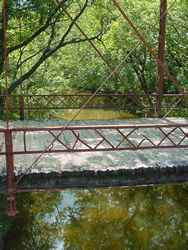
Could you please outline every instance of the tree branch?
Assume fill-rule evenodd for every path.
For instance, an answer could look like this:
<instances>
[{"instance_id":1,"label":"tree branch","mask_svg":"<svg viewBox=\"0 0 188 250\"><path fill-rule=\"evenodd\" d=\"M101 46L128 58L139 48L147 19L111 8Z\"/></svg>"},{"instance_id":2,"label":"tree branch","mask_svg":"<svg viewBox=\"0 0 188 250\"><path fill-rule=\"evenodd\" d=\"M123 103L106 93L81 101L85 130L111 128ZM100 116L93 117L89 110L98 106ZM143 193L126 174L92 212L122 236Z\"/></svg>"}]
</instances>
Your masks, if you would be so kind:
<instances>
[{"instance_id":1,"label":"tree branch","mask_svg":"<svg viewBox=\"0 0 188 250\"><path fill-rule=\"evenodd\" d=\"M20 85L34 73L46 59L53 55L56 51L63 47L68 46L66 45L72 44L84 42L88 40L88 39L84 38L86 39L72 39L68 41L65 41L66 38L72 29L72 28L76 22L83 13L87 6L88 0L86 0L86 1L82 9L79 13L73 20L69 26L67 30L62 37L59 43L53 48L46 48L43 52L43 53L35 64L22 76L18 79L12 82L11 86L9 87L8 92L11 93ZM93 37L89 38L89 40L93 40L97 38L101 34L98 34Z\"/></svg>"},{"instance_id":2,"label":"tree branch","mask_svg":"<svg viewBox=\"0 0 188 250\"><path fill-rule=\"evenodd\" d=\"M48 28L53 18L58 11L59 9L60 11L60 9L59 5L47 19L44 25L40 27L40 28L24 41L19 44L12 47L8 49L9 54L10 53L14 51L23 47L23 46L27 46L30 43L38 36Z\"/></svg>"}]
</instances>

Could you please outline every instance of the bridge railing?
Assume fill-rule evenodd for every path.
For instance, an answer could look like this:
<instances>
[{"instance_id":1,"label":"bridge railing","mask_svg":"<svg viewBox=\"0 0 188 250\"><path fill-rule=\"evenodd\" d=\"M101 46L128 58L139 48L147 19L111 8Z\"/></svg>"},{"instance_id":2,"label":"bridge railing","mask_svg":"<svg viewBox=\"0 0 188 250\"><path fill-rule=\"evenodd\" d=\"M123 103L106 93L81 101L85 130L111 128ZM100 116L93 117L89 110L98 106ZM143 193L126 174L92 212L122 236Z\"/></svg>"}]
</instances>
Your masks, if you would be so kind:
<instances>
[{"instance_id":1,"label":"bridge railing","mask_svg":"<svg viewBox=\"0 0 188 250\"><path fill-rule=\"evenodd\" d=\"M131 112L137 112L146 113L150 112L150 114L155 111L155 105L157 94L150 94L150 103L148 100L148 96L144 94L127 93L125 94L97 94L85 105L86 101L93 95L89 94L76 94L54 95L13 95L9 96L8 102L9 110L16 112L19 114L21 120L27 117L32 117L33 113L46 111L47 112L54 110L57 111L68 109L79 109L82 107L85 109L106 109L123 110ZM175 110L182 111L188 108L188 93L181 94L164 94L162 100L162 108L166 113L170 110L177 111ZM6 96L2 96L0 97L6 99Z\"/></svg>"},{"instance_id":2,"label":"bridge railing","mask_svg":"<svg viewBox=\"0 0 188 250\"><path fill-rule=\"evenodd\" d=\"M11 141L13 145L13 155L26 154L52 153L73 152L83 152L106 151L136 150L170 148L188 148L188 124L134 124L132 125L107 125L85 126L52 127L38 128L34 127L28 128L20 128L0 129L0 134L6 138L7 131L10 131ZM6 147L1 146L0 155L6 155ZM6 140L4 138L2 142L3 144Z\"/></svg>"},{"instance_id":3,"label":"bridge railing","mask_svg":"<svg viewBox=\"0 0 188 250\"><path fill-rule=\"evenodd\" d=\"M1 142L0 149L0 155L6 157L7 181L8 205L8 212L11 216L16 214L16 200L15 196L16 190L16 184L14 170L14 156L18 155L41 154L39 155L55 153L87 152L108 151L136 150L158 149L181 148L188 148L188 124L134 124L132 125L108 125L86 126L51 127L39 128L34 127L32 128L1 128L0 131Z\"/></svg>"}]
</instances>

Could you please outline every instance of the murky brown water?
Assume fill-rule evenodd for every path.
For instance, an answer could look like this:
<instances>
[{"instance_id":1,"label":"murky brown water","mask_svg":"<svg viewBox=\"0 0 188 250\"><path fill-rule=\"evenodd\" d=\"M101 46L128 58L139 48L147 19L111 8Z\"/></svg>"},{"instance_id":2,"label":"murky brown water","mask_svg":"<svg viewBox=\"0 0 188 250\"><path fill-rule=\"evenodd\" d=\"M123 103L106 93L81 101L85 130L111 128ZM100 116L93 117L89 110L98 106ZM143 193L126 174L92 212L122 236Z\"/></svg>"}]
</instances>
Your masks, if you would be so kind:
<instances>
[{"instance_id":1,"label":"murky brown water","mask_svg":"<svg viewBox=\"0 0 188 250\"><path fill-rule=\"evenodd\" d=\"M98 109L85 109L81 111L76 118L76 120L99 120L124 119L128 119L135 118L135 114L134 116L133 114L121 111L110 110ZM70 120L80 111L76 110L65 110L61 113L57 113L55 116L55 113L52 117L56 119L63 119Z\"/></svg>"},{"instance_id":2,"label":"murky brown water","mask_svg":"<svg viewBox=\"0 0 188 250\"><path fill-rule=\"evenodd\" d=\"M13 250L36 250L41 249L50 250L54 249L59 250L68 249L81 250L105 250L109 249L116 250L126 249L137 250L138 249L165 250L179 249L186 250L188 241L188 185L170 185L154 187L122 188L101 189L93 190L67 190L60 193L43 193L21 194L17 196L17 202L19 213L15 218L11 219L6 217L4 213L4 208L5 202L1 203L0 222L0 231L3 235L4 247L0 249Z\"/></svg>"}]
</instances>

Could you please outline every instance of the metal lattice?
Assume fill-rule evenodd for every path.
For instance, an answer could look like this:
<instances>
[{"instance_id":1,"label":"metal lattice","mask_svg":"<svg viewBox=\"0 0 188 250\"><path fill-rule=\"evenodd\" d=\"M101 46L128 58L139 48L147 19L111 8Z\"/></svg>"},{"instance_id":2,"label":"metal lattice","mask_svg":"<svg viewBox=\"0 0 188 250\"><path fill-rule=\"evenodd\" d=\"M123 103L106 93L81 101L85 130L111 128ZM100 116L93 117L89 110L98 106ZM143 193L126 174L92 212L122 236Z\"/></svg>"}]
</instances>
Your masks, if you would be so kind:
<instances>
[{"instance_id":1,"label":"metal lattice","mask_svg":"<svg viewBox=\"0 0 188 250\"><path fill-rule=\"evenodd\" d=\"M117 125L112 126L108 125L100 126L79 126L63 127L41 128L18 128L11 129L13 148L13 154L17 155L21 154L56 153L65 152L83 152L106 151L136 150L171 148L188 148L188 125L182 124L167 125L161 124L155 124L145 125L139 124L137 125ZM5 149L2 147L1 155L6 154ZM0 130L1 134L6 131ZM48 147L51 143L53 144L49 147Z\"/></svg>"}]
</instances>

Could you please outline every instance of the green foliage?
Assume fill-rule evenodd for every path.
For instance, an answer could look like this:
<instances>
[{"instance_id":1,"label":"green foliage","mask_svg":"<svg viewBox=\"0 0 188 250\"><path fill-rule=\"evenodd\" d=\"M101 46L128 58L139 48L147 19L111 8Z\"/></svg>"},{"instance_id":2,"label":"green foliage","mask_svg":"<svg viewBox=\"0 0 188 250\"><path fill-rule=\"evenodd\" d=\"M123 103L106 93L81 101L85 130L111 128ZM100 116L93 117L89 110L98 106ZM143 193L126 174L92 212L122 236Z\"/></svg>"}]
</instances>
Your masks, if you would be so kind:
<instances>
[{"instance_id":1,"label":"green foliage","mask_svg":"<svg viewBox=\"0 0 188 250\"><path fill-rule=\"evenodd\" d=\"M34 0L18 1L9 0L9 26L8 30L9 44L9 81L10 91L15 93L34 94L59 94L75 92L93 92L100 88L100 92L121 93L132 91L139 93L151 93L156 91L157 73L155 61L151 56L143 45L137 38L125 20L123 20L111 1L106 0L104 1L99 0L93 1L86 0L72 1L70 0L64 1L64 7L74 19L79 12L80 15L76 22L92 41L99 50L112 69L108 67L70 19L66 15L64 11L57 7L53 1L38 1ZM168 0L168 12L166 38L166 60L170 73L176 77L180 86L186 91L188 88L187 84L188 72L187 48L188 40L186 23L188 22L187 10L188 4L187 0L179 1ZM159 25L159 1L151 1L147 0L141 1L124 0L119 3L143 35L152 48L157 52L158 47ZM165 92L175 92L177 91L170 81L166 79L165 84ZM5 87L3 79L3 74L0 75L0 91L2 94ZM0 62L0 74L2 71L2 62ZM116 74L110 73L116 68ZM151 101L148 97L148 102L151 107Z\"/></svg>"},{"instance_id":2,"label":"green foliage","mask_svg":"<svg viewBox=\"0 0 188 250\"><path fill-rule=\"evenodd\" d=\"M32 91L41 93L40 89L49 89L59 88L59 81L61 84L60 89L65 92L67 88L74 88L78 90L82 90L95 91L104 80L109 78L104 84L103 91L119 92L123 92L129 89L145 90L142 88L148 88L150 92L155 91L156 77L156 68L153 60L141 44L137 47L137 39L128 25L119 15L111 2L106 0L102 2L98 0L96 1L88 1L87 7L77 22L89 37L103 30L103 34L94 43L99 48L106 59L111 65L113 69L121 62L119 77L109 77L109 69L93 50L88 42L67 45L60 48L40 65L23 83L26 86L24 91ZM9 0L9 44L10 50L30 38L39 29L44 26L49 17L53 14L56 7L53 1L41 1L29 0L22 2ZM17 80L36 64L45 49L52 49L52 44L58 43L63 33L65 33L70 21L60 9L53 17L47 27L26 45L14 50L10 54L10 65L12 81ZM186 23L188 18L186 13L187 9L187 1L179 1L171 7L173 0L168 0L169 7L167 29L167 50L166 57L170 70L177 78L185 89L187 85L187 40ZM157 49L158 31L159 3L155 1L143 0L145 1L133 1L127 0L120 3L131 19L144 35L146 39L153 48ZM82 7L85 1L66 1L65 7L73 17ZM67 38L77 39L83 37L73 24L73 28L69 32ZM166 90L170 91L174 90L170 82L166 82ZM130 50L132 52L129 57Z\"/></svg>"}]
</instances>

